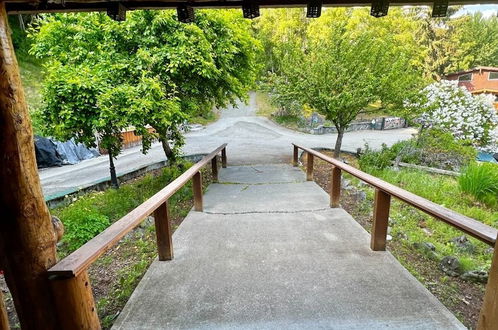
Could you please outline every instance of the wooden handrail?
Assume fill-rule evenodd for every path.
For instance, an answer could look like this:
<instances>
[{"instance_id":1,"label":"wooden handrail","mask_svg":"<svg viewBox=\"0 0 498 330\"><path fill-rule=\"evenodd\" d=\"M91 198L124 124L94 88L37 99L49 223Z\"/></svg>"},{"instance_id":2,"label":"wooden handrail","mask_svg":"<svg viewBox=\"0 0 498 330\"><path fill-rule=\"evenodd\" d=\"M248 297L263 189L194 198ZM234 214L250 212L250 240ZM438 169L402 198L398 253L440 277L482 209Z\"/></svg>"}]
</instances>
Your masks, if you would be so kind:
<instances>
[{"instance_id":1,"label":"wooden handrail","mask_svg":"<svg viewBox=\"0 0 498 330\"><path fill-rule=\"evenodd\" d=\"M293 143L294 149L294 164L296 164L297 158L296 149L301 149L307 153L321 159L346 172L389 195L394 197L436 218L441 220L466 233L492 246L495 246L498 234L498 230L481 222L453 211L419 196L364 172L331 157L325 155L317 151ZM312 169L307 169L307 177L312 176ZM313 161L308 161L308 164L313 164Z\"/></svg>"},{"instance_id":2,"label":"wooden handrail","mask_svg":"<svg viewBox=\"0 0 498 330\"><path fill-rule=\"evenodd\" d=\"M200 169L217 156L221 151L224 156L222 162L226 167L226 154L225 149L227 144L223 144L190 168L168 185L132 211L114 223L108 228L52 267L48 272L48 276L69 277L74 277L85 271L93 261L107 251L129 232L138 226L145 218L151 214L162 205L177 191L181 188L200 171Z\"/></svg>"}]
</instances>

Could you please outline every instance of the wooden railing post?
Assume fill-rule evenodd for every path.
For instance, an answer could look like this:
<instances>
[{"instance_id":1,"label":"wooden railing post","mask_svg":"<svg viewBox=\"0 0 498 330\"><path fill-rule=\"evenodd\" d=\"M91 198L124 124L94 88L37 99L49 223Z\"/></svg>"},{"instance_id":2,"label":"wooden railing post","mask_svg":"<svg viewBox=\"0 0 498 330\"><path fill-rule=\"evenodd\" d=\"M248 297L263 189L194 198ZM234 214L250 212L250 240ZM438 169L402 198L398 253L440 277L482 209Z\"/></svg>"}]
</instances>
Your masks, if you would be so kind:
<instances>
[{"instance_id":1,"label":"wooden railing post","mask_svg":"<svg viewBox=\"0 0 498 330\"><path fill-rule=\"evenodd\" d=\"M480 330L489 330L496 329L498 322L498 244L495 244L493 259L489 273L488 282L486 288L483 304L481 308L477 329Z\"/></svg>"},{"instance_id":2,"label":"wooden railing post","mask_svg":"<svg viewBox=\"0 0 498 330\"><path fill-rule=\"evenodd\" d=\"M341 183L341 171L338 167L334 166L332 170L331 176L330 189L330 207L335 208L339 207L340 203Z\"/></svg>"},{"instance_id":3,"label":"wooden railing post","mask_svg":"<svg viewBox=\"0 0 498 330\"><path fill-rule=\"evenodd\" d=\"M212 178L213 182L217 183L219 181L218 178L218 167L217 156L216 156L211 160L212 170Z\"/></svg>"},{"instance_id":4,"label":"wooden railing post","mask_svg":"<svg viewBox=\"0 0 498 330\"><path fill-rule=\"evenodd\" d=\"M226 147L221 150L222 164L222 168L226 168L227 166L227 162Z\"/></svg>"},{"instance_id":5,"label":"wooden railing post","mask_svg":"<svg viewBox=\"0 0 498 330\"><path fill-rule=\"evenodd\" d=\"M375 251L386 251L386 242L388 223L390 207L390 202L391 196L381 190L377 189L375 191L374 209L373 222L371 232L371 249Z\"/></svg>"},{"instance_id":6,"label":"wooden railing post","mask_svg":"<svg viewBox=\"0 0 498 330\"><path fill-rule=\"evenodd\" d=\"M193 176L193 183L194 203L194 210L200 212L204 211L203 210L203 202L202 179L202 175L200 171Z\"/></svg>"},{"instance_id":7,"label":"wooden railing post","mask_svg":"<svg viewBox=\"0 0 498 330\"><path fill-rule=\"evenodd\" d=\"M298 166L298 148L299 147L295 146L293 148L293 166L296 167Z\"/></svg>"},{"instance_id":8,"label":"wooden railing post","mask_svg":"<svg viewBox=\"0 0 498 330\"><path fill-rule=\"evenodd\" d=\"M313 179L313 169L314 159L314 155L307 153L307 166L306 171L307 169L306 177L307 181L312 181Z\"/></svg>"},{"instance_id":9,"label":"wooden railing post","mask_svg":"<svg viewBox=\"0 0 498 330\"><path fill-rule=\"evenodd\" d=\"M51 286L52 292L55 302L55 306L59 323L57 327L64 330L79 329L99 329L101 328L95 305L92 291L87 271L85 271L75 277L67 278L57 278L51 279Z\"/></svg>"},{"instance_id":10,"label":"wooden railing post","mask_svg":"<svg viewBox=\"0 0 498 330\"><path fill-rule=\"evenodd\" d=\"M10 329L8 317L4 299L3 294L1 288L0 291L0 329Z\"/></svg>"},{"instance_id":11,"label":"wooden railing post","mask_svg":"<svg viewBox=\"0 0 498 330\"><path fill-rule=\"evenodd\" d=\"M166 201L154 211L154 217L156 233L157 245L158 253L158 257L160 261L173 260L173 251L172 238L171 223L169 214L168 201Z\"/></svg>"}]
</instances>

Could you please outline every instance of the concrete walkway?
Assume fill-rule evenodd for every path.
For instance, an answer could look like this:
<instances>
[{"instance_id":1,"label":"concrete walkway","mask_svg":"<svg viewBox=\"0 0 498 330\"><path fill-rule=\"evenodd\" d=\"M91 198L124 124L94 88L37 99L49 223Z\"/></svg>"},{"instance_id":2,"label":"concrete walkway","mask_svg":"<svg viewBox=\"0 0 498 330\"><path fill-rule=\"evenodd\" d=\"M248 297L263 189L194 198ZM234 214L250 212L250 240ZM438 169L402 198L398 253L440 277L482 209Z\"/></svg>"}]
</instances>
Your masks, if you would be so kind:
<instances>
[{"instance_id":1,"label":"concrete walkway","mask_svg":"<svg viewBox=\"0 0 498 330\"><path fill-rule=\"evenodd\" d=\"M293 142L312 147L334 148L336 134L315 135L301 133L284 128L263 117L256 116L257 106L254 93L251 93L248 105L240 102L234 107L230 107L221 111L221 118L216 122L199 131L187 133L185 137L186 143L183 149L184 155L203 154L208 153L224 143L228 143L231 164L258 164L289 163L289 151ZM74 165L44 169L39 172L45 196L62 196L102 181L109 180L109 163L106 155ZM391 145L398 141L410 138L415 131L411 128L383 131L367 131L349 132L344 135L343 150L355 152L357 148L363 148L366 142L373 148L380 148L382 143ZM139 147L126 150L115 161L116 168L118 175L124 174L152 164L167 160L160 145L155 143L147 155L142 154Z\"/></svg>"},{"instance_id":2,"label":"concrete walkway","mask_svg":"<svg viewBox=\"0 0 498 330\"><path fill-rule=\"evenodd\" d=\"M175 233L173 239L175 259L168 262L154 261L115 323L114 329L384 329L464 329L463 325L428 291L396 261L389 252L374 252L369 249L369 234L343 209L330 209L328 195L313 182L306 182L302 170L286 165L228 167L220 172L220 184L211 184L204 198L204 212L191 211Z\"/></svg>"}]
</instances>

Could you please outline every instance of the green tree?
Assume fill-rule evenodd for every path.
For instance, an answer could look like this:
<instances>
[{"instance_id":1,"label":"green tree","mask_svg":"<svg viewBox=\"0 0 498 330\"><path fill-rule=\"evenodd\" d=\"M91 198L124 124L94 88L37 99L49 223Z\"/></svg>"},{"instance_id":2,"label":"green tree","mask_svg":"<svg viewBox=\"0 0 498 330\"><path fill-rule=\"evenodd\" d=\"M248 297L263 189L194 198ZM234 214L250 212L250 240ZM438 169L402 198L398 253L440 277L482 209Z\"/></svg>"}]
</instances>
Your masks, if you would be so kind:
<instances>
[{"instance_id":1,"label":"green tree","mask_svg":"<svg viewBox=\"0 0 498 330\"><path fill-rule=\"evenodd\" d=\"M47 79L44 97L46 106L42 110L47 126L46 132L60 138L72 137L91 145L94 133L107 136L105 146L115 157L121 149L120 130L132 125L143 138L143 153L147 152L153 139L157 138L161 141L166 155L171 162L175 159L183 142L179 126L191 115L200 114L245 96L255 78L255 61L258 43L250 34L250 26L239 14L230 10L220 14L213 11L198 11L196 21L191 24L179 23L173 11L138 11L129 14L127 20L121 23L112 21L104 14L74 14L42 16L30 32L33 42L31 53L46 60L46 69L53 79ZM92 88L93 97L90 101L80 94L78 86L71 91L56 88L77 79L83 67L89 78L100 82ZM68 125L64 120L64 111L74 116L74 124ZM81 107L92 107L90 113ZM59 75L60 70L67 74ZM168 142L173 139L173 146Z\"/></svg>"},{"instance_id":2,"label":"green tree","mask_svg":"<svg viewBox=\"0 0 498 330\"><path fill-rule=\"evenodd\" d=\"M280 54L278 69L272 75L272 93L282 98L299 100L301 105L306 105L323 115L335 125L338 133L334 154L339 155L344 133L349 124L361 113L366 112L369 105L376 103L387 111L393 111L401 107L402 102L420 81L421 74L415 69L414 60L418 55L410 26L399 26L400 13L390 20L377 20L368 16L367 10L341 9L329 9L324 12L320 18L310 22L302 40L293 42L293 48L286 43L276 53ZM279 42L273 47L280 47ZM404 40L404 44L399 41Z\"/></svg>"},{"instance_id":3,"label":"green tree","mask_svg":"<svg viewBox=\"0 0 498 330\"><path fill-rule=\"evenodd\" d=\"M449 41L451 44L456 45L455 51L451 56L450 64L446 73L454 72L468 69L479 66L498 66L498 16L492 16L487 18L483 17L481 13L475 13L471 15L466 15L458 19L451 20L449 23L453 32Z\"/></svg>"}]
</instances>

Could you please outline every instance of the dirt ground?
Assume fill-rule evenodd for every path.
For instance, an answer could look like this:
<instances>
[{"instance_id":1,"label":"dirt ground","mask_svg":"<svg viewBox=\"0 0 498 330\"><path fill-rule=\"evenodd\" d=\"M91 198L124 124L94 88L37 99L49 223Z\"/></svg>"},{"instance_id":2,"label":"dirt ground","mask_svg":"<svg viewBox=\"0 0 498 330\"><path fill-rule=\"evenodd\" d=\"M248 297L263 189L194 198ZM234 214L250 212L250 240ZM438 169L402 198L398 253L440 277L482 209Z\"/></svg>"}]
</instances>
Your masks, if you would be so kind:
<instances>
[{"instance_id":1,"label":"dirt ground","mask_svg":"<svg viewBox=\"0 0 498 330\"><path fill-rule=\"evenodd\" d=\"M440 270L437 262L426 257L410 244L403 243L401 239L395 237L387 243L387 249L430 291L466 326L471 329L475 329L476 327L484 294L484 285L464 281L458 278L449 277ZM365 207L365 203L358 200L358 189L352 184L346 189L341 189L341 207L353 216L366 230L371 232L373 204L369 207ZM314 171L314 181L329 193L330 176L332 165L315 158ZM349 165L357 167L357 159L350 154L342 154L341 159L346 161ZM302 163L306 165L306 156L303 156ZM332 152L322 152L328 155L332 157Z\"/></svg>"}]
</instances>

